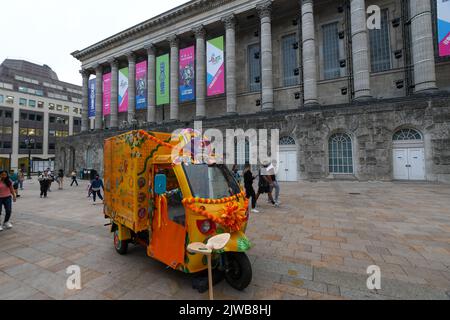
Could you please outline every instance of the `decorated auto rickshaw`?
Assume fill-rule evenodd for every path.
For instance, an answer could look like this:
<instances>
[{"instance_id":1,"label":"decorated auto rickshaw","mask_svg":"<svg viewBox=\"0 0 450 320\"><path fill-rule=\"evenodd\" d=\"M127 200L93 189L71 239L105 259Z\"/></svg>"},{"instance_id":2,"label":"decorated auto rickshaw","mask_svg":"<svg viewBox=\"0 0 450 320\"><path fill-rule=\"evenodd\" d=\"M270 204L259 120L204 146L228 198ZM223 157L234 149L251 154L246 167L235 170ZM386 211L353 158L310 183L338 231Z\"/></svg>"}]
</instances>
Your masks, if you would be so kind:
<instances>
[{"instance_id":1,"label":"decorated auto rickshaw","mask_svg":"<svg viewBox=\"0 0 450 320\"><path fill-rule=\"evenodd\" d=\"M231 234L231 238L222 250L213 252L212 257L213 268L222 272L230 285L236 289L243 290L250 284L252 277L251 264L246 254L251 245L245 234L249 217L248 202L243 191L227 167L222 164L218 164L208 139L192 129L186 129L177 135L140 130L130 132L105 140L104 153L105 204L104 209L105 218L110 219L114 238L114 246L119 254L126 254L130 243L143 245L147 251L147 255L165 264L170 268L194 275L207 269L207 256L188 252L187 248L189 244L199 242L206 243L211 237L225 233Z\"/></svg>"}]
</instances>

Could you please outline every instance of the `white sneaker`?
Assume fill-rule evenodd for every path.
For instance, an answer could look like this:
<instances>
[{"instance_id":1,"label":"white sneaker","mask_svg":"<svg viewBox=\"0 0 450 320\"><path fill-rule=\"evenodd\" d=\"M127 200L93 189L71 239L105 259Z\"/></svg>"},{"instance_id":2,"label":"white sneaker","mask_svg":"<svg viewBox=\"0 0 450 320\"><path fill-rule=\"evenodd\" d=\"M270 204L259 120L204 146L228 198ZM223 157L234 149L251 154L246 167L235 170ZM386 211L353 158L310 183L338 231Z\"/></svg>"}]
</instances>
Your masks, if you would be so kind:
<instances>
[{"instance_id":1,"label":"white sneaker","mask_svg":"<svg viewBox=\"0 0 450 320\"><path fill-rule=\"evenodd\" d=\"M256 209L252 209L251 212L254 213L259 213L261 212Z\"/></svg>"},{"instance_id":2,"label":"white sneaker","mask_svg":"<svg viewBox=\"0 0 450 320\"><path fill-rule=\"evenodd\" d=\"M0 224L0 232L4 230L2 226Z\"/></svg>"},{"instance_id":3,"label":"white sneaker","mask_svg":"<svg viewBox=\"0 0 450 320\"><path fill-rule=\"evenodd\" d=\"M278 208L279 206L280 208L280 204L277 202L273 205Z\"/></svg>"},{"instance_id":4,"label":"white sneaker","mask_svg":"<svg viewBox=\"0 0 450 320\"><path fill-rule=\"evenodd\" d=\"M14 226L9 222L8 222L4 224L4 226L6 229L10 229Z\"/></svg>"}]
</instances>

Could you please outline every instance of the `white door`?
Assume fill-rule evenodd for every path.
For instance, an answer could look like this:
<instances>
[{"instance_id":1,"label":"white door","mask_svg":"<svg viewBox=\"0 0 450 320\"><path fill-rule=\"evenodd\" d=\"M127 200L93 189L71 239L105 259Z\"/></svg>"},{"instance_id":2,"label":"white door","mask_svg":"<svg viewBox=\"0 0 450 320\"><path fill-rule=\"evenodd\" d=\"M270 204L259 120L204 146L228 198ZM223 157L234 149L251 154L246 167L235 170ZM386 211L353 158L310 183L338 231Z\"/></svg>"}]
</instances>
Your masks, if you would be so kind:
<instances>
[{"instance_id":1,"label":"white door","mask_svg":"<svg viewBox=\"0 0 450 320\"><path fill-rule=\"evenodd\" d=\"M394 149L394 179L399 180L409 180L408 166L408 149Z\"/></svg>"},{"instance_id":2,"label":"white door","mask_svg":"<svg viewBox=\"0 0 450 320\"><path fill-rule=\"evenodd\" d=\"M408 149L408 155L409 175L409 179L412 180L425 180L425 168L424 153L424 149L422 148L417 148L415 149Z\"/></svg>"},{"instance_id":3,"label":"white door","mask_svg":"<svg viewBox=\"0 0 450 320\"><path fill-rule=\"evenodd\" d=\"M278 174L277 179L282 182L297 182L297 151L287 151L285 152L280 152Z\"/></svg>"},{"instance_id":4,"label":"white door","mask_svg":"<svg viewBox=\"0 0 450 320\"><path fill-rule=\"evenodd\" d=\"M394 179L399 180L425 180L425 172L424 149L422 148L408 148L404 149L394 149Z\"/></svg>"}]
</instances>

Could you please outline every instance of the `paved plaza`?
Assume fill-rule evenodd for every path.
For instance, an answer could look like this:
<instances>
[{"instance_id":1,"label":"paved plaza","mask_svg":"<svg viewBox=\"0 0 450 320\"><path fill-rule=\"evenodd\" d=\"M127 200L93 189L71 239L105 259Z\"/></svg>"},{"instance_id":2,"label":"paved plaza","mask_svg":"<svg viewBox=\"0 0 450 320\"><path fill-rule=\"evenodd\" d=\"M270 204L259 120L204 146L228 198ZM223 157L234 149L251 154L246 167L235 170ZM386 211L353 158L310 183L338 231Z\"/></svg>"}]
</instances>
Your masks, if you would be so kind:
<instances>
[{"instance_id":1,"label":"paved plaza","mask_svg":"<svg viewBox=\"0 0 450 320\"><path fill-rule=\"evenodd\" d=\"M450 299L450 186L430 184L363 182L303 182L282 185L281 207L275 210L261 198L260 205L261 213L252 215L247 234L254 246L249 254L253 267L253 282L244 292L235 291L224 281L215 286L215 297L219 299ZM128 255L120 256L114 251L112 238L102 213L102 204L92 205L92 200L87 199L86 182L82 182L80 186L59 191L55 183L48 199L40 199L37 181L26 182L22 196L15 205L12 221L15 228L0 233L0 299L208 299L207 293L201 294L192 289L191 279L188 275L168 269L163 264L146 257L144 248L131 246ZM366 270L369 265L379 265L382 274L381 291L369 291L366 285L367 277ZM80 265L82 274L82 290L68 291L66 268L72 265Z\"/></svg>"}]
</instances>

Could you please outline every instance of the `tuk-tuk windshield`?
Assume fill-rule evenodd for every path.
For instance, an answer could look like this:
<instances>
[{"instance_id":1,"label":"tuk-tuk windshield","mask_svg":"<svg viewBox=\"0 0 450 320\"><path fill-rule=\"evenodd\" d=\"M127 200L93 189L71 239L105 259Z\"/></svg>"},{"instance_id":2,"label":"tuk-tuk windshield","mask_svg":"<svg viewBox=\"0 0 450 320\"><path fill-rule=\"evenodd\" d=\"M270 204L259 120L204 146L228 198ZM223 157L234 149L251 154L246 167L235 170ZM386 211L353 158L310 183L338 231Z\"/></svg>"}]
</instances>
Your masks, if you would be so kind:
<instances>
[{"instance_id":1,"label":"tuk-tuk windshield","mask_svg":"<svg viewBox=\"0 0 450 320\"><path fill-rule=\"evenodd\" d=\"M194 164L187 165L183 164L184 169L190 186L193 197L196 197L208 199L219 199L232 196L240 193L241 191L238 184L226 166L222 165Z\"/></svg>"}]
</instances>

